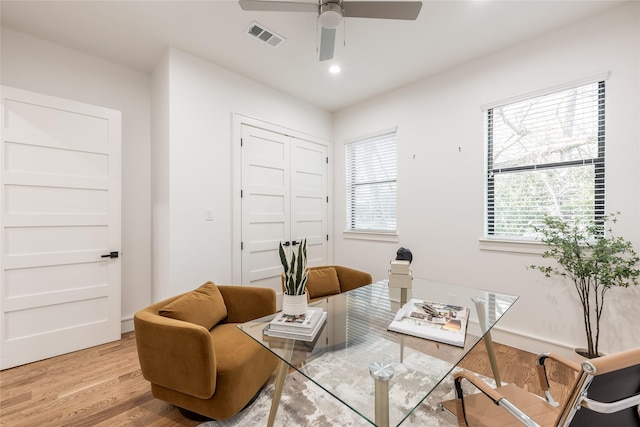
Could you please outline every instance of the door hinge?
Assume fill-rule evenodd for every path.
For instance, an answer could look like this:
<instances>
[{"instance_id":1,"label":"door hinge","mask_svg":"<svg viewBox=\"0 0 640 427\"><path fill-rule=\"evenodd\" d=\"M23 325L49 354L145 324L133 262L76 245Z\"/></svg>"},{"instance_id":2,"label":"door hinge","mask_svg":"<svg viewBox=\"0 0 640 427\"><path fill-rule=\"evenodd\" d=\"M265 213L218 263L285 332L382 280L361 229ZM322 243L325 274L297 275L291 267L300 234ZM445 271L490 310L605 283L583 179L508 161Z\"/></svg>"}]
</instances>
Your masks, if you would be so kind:
<instances>
[{"instance_id":1,"label":"door hinge","mask_svg":"<svg viewBox=\"0 0 640 427\"><path fill-rule=\"evenodd\" d=\"M327 156L326 158L326 164L330 163L329 162L329 160Z\"/></svg>"},{"instance_id":2,"label":"door hinge","mask_svg":"<svg viewBox=\"0 0 640 427\"><path fill-rule=\"evenodd\" d=\"M243 140L241 137L240 141L240 145L242 148L243 144Z\"/></svg>"},{"instance_id":3,"label":"door hinge","mask_svg":"<svg viewBox=\"0 0 640 427\"><path fill-rule=\"evenodd\" d=\"M243 191L241 188L240 194L241 192L240 197L243 198Z\"/></svg>"},{"instance_id":4,"label":"door hinge","mask_svg":"<svg viewBox=\"0 0 640 427\"><path fill-rule=\"evenodd\" d=\"M326 240L329 241L329 236L327 233L326 238Z\"/></svg>"},{"instance_id":5,"label":"door hinge","mask_svg":"<svg viewBox=\"0 0 640 427\"><path fill-rule=\"evenodd\" d=\"M327 204L329 202L329 198L327 195L326 200Z\"/></svg>"},{"instance_id":6,"label":"door hinge","mask_svg":"<svg viewBox=\"0 0 640 427\"><path fill-rule=\"evenodd\" d=\"M244 248L244 245L242 241L241 243L241 250L245 249Z\"/></svg>"}]
</instances>

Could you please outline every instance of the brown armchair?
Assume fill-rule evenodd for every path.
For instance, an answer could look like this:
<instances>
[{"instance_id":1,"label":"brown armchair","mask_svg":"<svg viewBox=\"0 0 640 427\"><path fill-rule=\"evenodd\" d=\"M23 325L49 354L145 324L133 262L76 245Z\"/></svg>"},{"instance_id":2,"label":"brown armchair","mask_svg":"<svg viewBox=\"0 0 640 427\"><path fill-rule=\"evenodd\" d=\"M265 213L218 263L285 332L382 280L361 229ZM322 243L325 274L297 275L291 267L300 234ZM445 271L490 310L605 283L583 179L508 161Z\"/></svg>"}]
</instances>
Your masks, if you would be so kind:
<instances>
[{"instance_id":1,"label":"brown armchair","mask_svg":"<svg viewBox=\"0 0 640 427\"><path fill-rule=\"evenodd\" d=\"M640 348L622 352L585 361L579 364L553 354L542 354L538 359L538 375L545 399L524 390L512 384L493 389L475 375L467 371L462 371L454 375L457 399L442 403L445 409L457 416L459 426L525 426L626 427L640 427ZM556 402L550 394L545 365L549 359L562 364L575 371L576 377L569 396L563 403ZM480 393L464 396L461 385L462 380L467 380L478 389Z\"/></svg>"},{"instance_id":2,"label":"brown armchair","mask_svg":"<svg viewBox=\"0 0 640 427\"><path fill-rule=\"evenodd\" d=\"M241 286L217 286L210 281L197 289L154 304L136 313L134 317L135 333L139 359L143 376L150 382L153 396L170 403L184 410L219 420L229 418L243 409L262 388L277 366L277 358L237 328L237 324L276 312L276 296L273 289Z\"/></svg>"},{"instance_id":3,"label":"brown armchair","mask_svg":"<svg viewBox=\"0 0 640 427\"><path fill-rule=\"evenodd\" d=\"M347 267L335 265L324 266L308 267L309 275L306 287L306 291L309 302L313 302L329 296L352 290L372 283L372 276L368 273ZM284 292L284 284L285 276L281 274L282 288Z\"/></svg>"}]
</instances>

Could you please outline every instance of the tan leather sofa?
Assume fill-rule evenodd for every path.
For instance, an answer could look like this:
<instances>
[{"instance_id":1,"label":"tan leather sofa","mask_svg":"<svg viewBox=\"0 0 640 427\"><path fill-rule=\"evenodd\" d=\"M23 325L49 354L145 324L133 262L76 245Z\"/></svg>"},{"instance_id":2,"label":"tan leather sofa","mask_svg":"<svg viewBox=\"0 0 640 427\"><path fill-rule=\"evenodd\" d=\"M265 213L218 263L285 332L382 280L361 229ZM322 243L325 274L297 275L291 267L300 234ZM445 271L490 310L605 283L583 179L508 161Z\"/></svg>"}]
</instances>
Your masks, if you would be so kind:
<instances>
[{"instance_id":1,"label":"tan leather sofa","mask_svg":"<svg viewBox=\"0 0 640 427\"><path fill-rule=\"evenodd\" d=\"M306 287L307 297L310 303L329 296L352 290L361 286L367 285L372 283L372 276L368 273L347 267L335 265L309 267L309 274ZM283 291L285 277L283 273L281 276Z\"/></svg>"},{"instance_id":2,"label":"tan leather sofa","mask_svg":"<svg viewBox=\"0 0 640 427\"><path fill-rule=\"evenodd\" d=\"M241 286L217 286L210 281L197 289L154 304L136 313L134 317L135 334L142 375L150 382L153 396L186 410L214 419L222 420L234 416L246 406L267 381L277 366L277 358L237 328L237 324L258 318L276 312L276 295L272 289Z\"/></svg>"}]
</instances>

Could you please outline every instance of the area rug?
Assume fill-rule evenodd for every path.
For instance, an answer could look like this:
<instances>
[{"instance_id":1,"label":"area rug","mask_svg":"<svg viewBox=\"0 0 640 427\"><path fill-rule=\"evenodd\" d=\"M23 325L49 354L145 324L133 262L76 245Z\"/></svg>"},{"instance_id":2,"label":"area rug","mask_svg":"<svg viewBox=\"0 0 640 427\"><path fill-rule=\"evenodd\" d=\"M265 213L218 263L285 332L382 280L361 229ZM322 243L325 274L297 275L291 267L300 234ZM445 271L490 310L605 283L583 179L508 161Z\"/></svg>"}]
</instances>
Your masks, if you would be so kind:
<instances>
[{"instance_id":1,"label":"area rug","mask_svg":"<svg viewBox=\"0 0 640 427\"><path fill-rule=\"evenodd\" d=\"M372 426L369 422L321 388L298 372L293 372L287 376L275 422L276 426L298 427L315 426L347 426L351 427ZM400 426L405 427L454 427L458 424L452 415L440 409L439 402L454 398L453 380L450 374L436 388ZM393 378L394 386L391 390L395 400L400 399L415 403L415 396L410 395L410 390L416 390L415 383L433 384L433 380L428 378L430 369L422 363L423 359L409 353L402 364L394 364L397 368ZM266 426L274 389L275 375L273 375L256 400L248 407L234 417L223 421L207 421L197 427L243 427ZM337 352L335 364L325 359L318 370L328 369L334 378L347 389L356 381L350 373L350 367L341 362ZM356 408L360 400L373 399L372 392L366 395L352 394L349 399L356 402ZM392 414L391 421L401 418L396 414ZM412 387L407 387L406 382L413 382ZM322 375L324 372L314 372L314 375ZM312 363L307 369L315 369ZM494 385L493 381L486 379L488 383ZM350 387L355 391L359 387ZM431 361L427 363L438 363Z\"/></svg>"},{"instance_id":2,"label":"area rug","mask_svg":"<svg viewBox=\"0 0 640 427\"><path fill-rule=\"evenodd\" d=\"M355 427L372 425L336 399L298 373L292 373L287 378L275 422L276 426L298 427L343 426ZM454 417L437 409L437 403L454 397L448 379L429 396L402 425L409 427L456 427L457 423ZM270 381L253 404L235 416L224 421L209 421L201 424L197 427L249 427L266 426L268 418L274 387L273 381Z\"/></svg>"}]
</instances>

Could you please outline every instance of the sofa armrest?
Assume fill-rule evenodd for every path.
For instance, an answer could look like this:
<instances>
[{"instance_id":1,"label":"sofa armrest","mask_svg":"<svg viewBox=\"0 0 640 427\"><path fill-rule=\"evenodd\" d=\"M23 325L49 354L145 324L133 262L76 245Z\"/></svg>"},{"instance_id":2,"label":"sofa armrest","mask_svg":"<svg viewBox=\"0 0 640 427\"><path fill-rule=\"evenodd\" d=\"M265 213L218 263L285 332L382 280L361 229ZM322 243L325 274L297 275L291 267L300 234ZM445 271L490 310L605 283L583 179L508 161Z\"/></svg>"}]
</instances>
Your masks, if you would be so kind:
<instances>
[{"instance_id":1,"label":"sofa armrest","mask_svg":"<svg viewBox=\"0 0 640 427\"><path fill-rule=\"evenodd\" d=\"M357 288L362 286L367 285L372 283L372 277L369 273L343 266L333 265L337 273L338 279L340 283L341 292L346 292Z\"/></svg>"},{"instance_id":2,"label":"sofa armrest","mask_svg":"<svg viewBox=\"0 0 640 427\"><path fill-rule=\"evenodd\" d=\"M152 383L174 390L203 399L209 399L213 394L216 387L216 361L214 347L210 332L200 325L161 316L157 312L157 304L140 311L134 315L134 323L137 348L142 373L145 379Z\"/></svg>"},{"instance_id":3,"label":"sofa armrest","mask_svg":"<svg viewBox=\"0 0 640 427\"><path fill-rule=\"evenodd\" d=\"M218 287L224 299L227 310L227 323L242 323L275 313L276 311L276 294L274 290L269 288L246 286L222 285Z\"/></svg>"}]
</instances>

